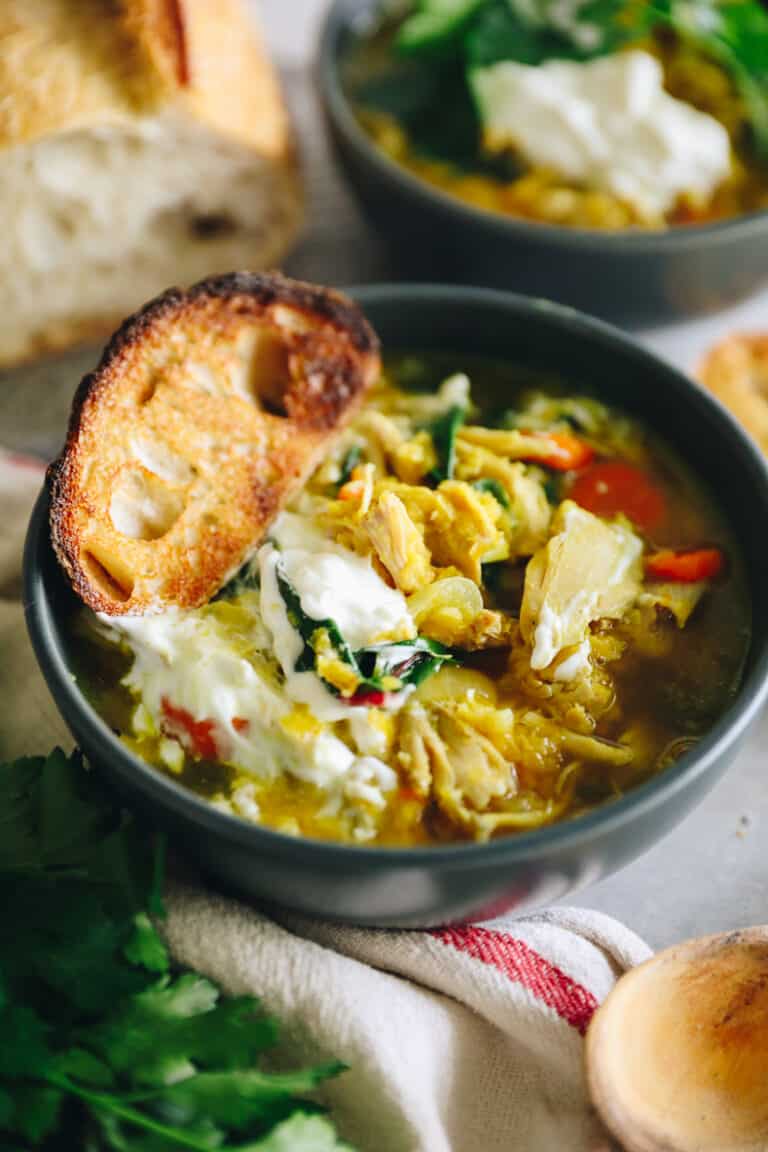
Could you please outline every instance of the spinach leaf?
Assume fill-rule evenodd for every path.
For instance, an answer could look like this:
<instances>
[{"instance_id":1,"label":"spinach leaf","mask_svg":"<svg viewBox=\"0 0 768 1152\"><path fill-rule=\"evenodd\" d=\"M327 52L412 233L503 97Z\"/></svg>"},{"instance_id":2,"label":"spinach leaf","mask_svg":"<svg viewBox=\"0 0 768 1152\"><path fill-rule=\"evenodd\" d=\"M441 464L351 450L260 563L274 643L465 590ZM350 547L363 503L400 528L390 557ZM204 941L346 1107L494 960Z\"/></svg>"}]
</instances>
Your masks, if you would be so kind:
<instances>
[{"instance_id":1,"label":"spinach leaf","mask_svg":"<svg viewBox=\"0 0 768 1152\"><path fill-rule=\"evenodd\" d=\"M615 52L626 44L639 40L649 32L657 18L651 4L632 3L627 0L588 0L576 9L563 14L563 6L552 0L531 4L515 0L488 0L468 31L465 40L466 59L470 69L482 68L507 60L535 67L550 59L583 60Z\"/></svg>"},{"instance_id":2,"label":"spinach leaf","mask_svg":"<svg viewBox=\"0 0 768 1152\"><path fill-rule=\"evenodd\" d=\"M321 637L325 644L329 641L337 658L351 669L359 682L350 701L361 702L368 694L395 693L410 685L415 686L438 669L445 662L454 658L440 643L421 637L412 640L388 642L352 651L335 621L330 619L316 620L304 613L298 594L282 572L278 569L277 577L279 590L285 602L289 618L304 642L304 648L295 665L295 671L316 671L317 657L316 648ZM335 695L340 695L339 689L320 676L328 690Z\"/></svg>"},{"instance_id":3,"label":"spinach leaf","mask_svg":"<svg viewBox=\"0 0 768 1152\"><path fill-rule=\"evenodd\" d=\"M666 18L681 38L689 40L720 63L731 75L748 111L756 157L763 162L768 162L768 14L756 0L729 0L723 3L705 0L657 0L652 6L659 10L659 18Z\"/></svg>"},{"instance_id":4,"label":"spinach leaf","mask_svg":"<svg viewBox=\"0 0 768 1152\"><path fill-rule=\"evenodd\" d=\"M468 170L475 168L479 161L485 167L485 160L478 161L480 135L478 118L467 81L466 71L461 54L449 59L396 58L393 62L390 71L382 75L378 74L356 87L355 96L360 107L385 113L402 124L415 151L423 156L436 158ZM493 161L494 171L499 162Z\"/></svg>"},{"instance_id":5,"label":"spinach leaf","mask_svg":"<svg viewBox=\"0 0 768 1152\"><path fill-rule=\"evenodd\" d=\"M361 461L362 455L362 450L360 445L356 444L351 446L345 455L341 463L340 470L340 477L338 483L339 488L349 481L353 470Z\"/></svg>"},{"instance_id":6,"label":"spinach leaf","mask_svg":"<svg viewBox=\"0 0 768 1152\"><path fill-rule=\"evenodd\" d=\"M562 478L554 473L549 473L543 486L549 504L553 507L557 507L560 503L562 498L561 494L562 488Z\"/></svg>"},{"instance_id":7,"label":"spinach leaf","mask_svg":"<svg viewBox=\"0 0 768 1152\"><path fill-rule=\"evenodd\" d=\"M306 614L302 608L299 595L282 572L278 564L277 575L278 588L286 605L289 620L304 641L304 647L294 667L297 672L314 671L316 662L315 648L318 633L326 633L340 660L351 667L356 674L360 672L354 655L335 622L330 619L316 620Z\"/></svg>"},{"instance_id":8,"label":"spinach leaf","mask_svg":"<svg viewBox=\"0 0 768 1152\"><path fill-rule=\"evenodd\" d=\"M366 681L372 689L381 686L385 678L394 677L400 681L401 687L418 685L446 662L454 658L443 645L422 636L411 640L391 642L358 650L355 654L361 670L370 669Z\"/></svg>"},{"instance_id":9,"label":"spinach leaf","mask_svg":"<svg viewBox=\"0 0 768 1152\"><path fill-rule=\"evenodd\" d=\"M578 55L570 44L561 36L544 26L531 24L521 20L507 0L493 0L486 4L468 31L465 41L465 54L470 71L491 66L496 63L507 60L530 66L536 66L551 58L574 58Z\"/></svg>"},{"instance_id":10,"label":"spinach leaf","mask_svg":"<svg viewBox=\"0 0 768 1152\"><path fill-rule=\"evenodd\" d=\"M457 435L466 418L466 409L460 405L454 405L428 425L428 430L431 434L438 461L427 477L430 482L436 485L442 481L453 477L455 466L455 448Z\"/></svg>"},{"instance_id":11,"label":"spinach leaf","mask_svg":"<svg viewBox=\"0 0 768 1152\"><path fill-rule=\"evenodd\" d=\"M442 52L455 41L476 11L484 4L487 0L418 0L415 10L400 28L396 42L397 48L403 52Z\"/></svg>"}]
</instances>

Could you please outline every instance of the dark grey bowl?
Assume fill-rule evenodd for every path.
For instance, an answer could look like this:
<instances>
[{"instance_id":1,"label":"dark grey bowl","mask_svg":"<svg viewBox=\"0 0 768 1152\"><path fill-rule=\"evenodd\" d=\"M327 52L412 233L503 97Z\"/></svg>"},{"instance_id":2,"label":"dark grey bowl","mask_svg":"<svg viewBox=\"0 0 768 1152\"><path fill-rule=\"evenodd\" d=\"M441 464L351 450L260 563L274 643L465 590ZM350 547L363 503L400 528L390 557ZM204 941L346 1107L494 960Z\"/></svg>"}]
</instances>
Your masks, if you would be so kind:
<instances>
[{"instance_id":1,"label":"dark grey bowl","mask_svg":"<svg viewBox=\"0 0 768 1152\"><path fill-rule=\"evenodd\" d=\"M511 364L556 374L577 388L587 386L639 416L663 434L701 476L711 481L745 556L753 607L753 639L741 693L706 738L665 773L621 799L576 820L487 844L401 850L341 846L284 836L222 814L134 756L90 707L72 676L61 620L70 592L50 548L46 496L40 498L29 528L25 559L25 597L28 627L40 665L62 714L87 756L125 792L170 828L174 843L222 882L258 900L276 903L317 916L376 926L419 926L474 916L503 907L524 909L556 899L630 861L671 829L704 794L725 769L768 692L768 556L764 528L768 520L768 472L760 454L726 412L692 382L609 327L558 306L483 290L422 286L380 286L354 292L388 349L454 351L458 357L480 354L507 359Z\"/></svg>"},{"instance_id":2,"label":"dark grey bowl","mask_svg":"<svg viewBox=\"0 0 768 1152\"><path fill-rule=\"evenodd\" d=\"M386 238L396 272L409 278L456 281L542 295L624 323L663 322L723 308L768 282L768 212L761 212L706 226L684 227L656 233L603 232L558 227L510 218L468 205L408 173L378 149L359 126L341 85L339 62L356 36L382 8L382 0L336 0L329 12L320 43L319 82L326 115L339 158L372 223Z\"/></svg>"}]
</instances>

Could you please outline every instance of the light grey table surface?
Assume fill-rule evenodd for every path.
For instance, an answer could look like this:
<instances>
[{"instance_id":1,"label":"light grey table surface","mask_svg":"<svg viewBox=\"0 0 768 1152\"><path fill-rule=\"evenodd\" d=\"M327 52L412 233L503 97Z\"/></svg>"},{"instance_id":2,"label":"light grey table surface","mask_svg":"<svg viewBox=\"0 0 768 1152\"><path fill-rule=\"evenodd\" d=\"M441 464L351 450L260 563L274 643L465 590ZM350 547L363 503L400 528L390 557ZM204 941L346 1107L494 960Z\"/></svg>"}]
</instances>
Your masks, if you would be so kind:
<instances>
[{"instance_id":1,"label":"light grey table surface","mask_svg":"<svg viewBox=\"0 0 768 1152\"><path fill-rule=\"evenodd\" d=\"M768 920L768 844L763 845L763 829L768 821L768 715L765 711L731 769L695 812L647 854L607 880L584 889L570 902L591 906L621 919L657 947L685 937ZM263 0L257 5L270 45L284 72L285 86L299 132L309 196L308 222L302 239L286 265L290 273L338 285L392 278L386 248L366 227L333 164L316 100L310 65L318 28L327 0ZM81 375L93 365L95 353L91 349L0 376L0 446L52 456L62 438L72 393ZM636 337L683 369L690 370L711 341L733 329L768 328L768 290L723 314L683 325L637 332Z\"/></svg>"}]
</instances>

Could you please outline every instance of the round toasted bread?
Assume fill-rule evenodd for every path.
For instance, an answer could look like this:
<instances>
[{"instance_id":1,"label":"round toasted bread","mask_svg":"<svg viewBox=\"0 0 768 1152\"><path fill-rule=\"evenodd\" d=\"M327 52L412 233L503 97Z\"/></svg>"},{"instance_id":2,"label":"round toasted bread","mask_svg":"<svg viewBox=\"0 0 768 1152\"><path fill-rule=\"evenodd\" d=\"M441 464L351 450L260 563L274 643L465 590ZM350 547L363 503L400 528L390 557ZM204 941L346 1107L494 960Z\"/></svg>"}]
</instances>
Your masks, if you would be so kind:
<instances>
[{"instance_id":1,"label":"round toasted bread","mask_svg":"<svg viewBox=\"0 0 768 1152\"><path fill-rule=\"evenodd\" d=\"M64 452L49 470L51 536L54 549L77 594L93 609L111 615L138 614L203 605L254 552L280 508L302 484L357 408L379 369L378 342L358 307L343 295L274 275L234 274L207 279L187 291L169 290L125 322L109 343L96 370L84 378L75 397Z\"/></svg>"},{"instance_id":2,"label":"round toasted bread","mask_svg":"<svg viewBox=\"0 0 768 1152\"><path fill-rule=\"evenodd\" d=\"M698 378L738 419L759 445L764 453L768 454L768 334L733 334L717 344L708 353L698 368Z\"/></svg>"}]
</instances>

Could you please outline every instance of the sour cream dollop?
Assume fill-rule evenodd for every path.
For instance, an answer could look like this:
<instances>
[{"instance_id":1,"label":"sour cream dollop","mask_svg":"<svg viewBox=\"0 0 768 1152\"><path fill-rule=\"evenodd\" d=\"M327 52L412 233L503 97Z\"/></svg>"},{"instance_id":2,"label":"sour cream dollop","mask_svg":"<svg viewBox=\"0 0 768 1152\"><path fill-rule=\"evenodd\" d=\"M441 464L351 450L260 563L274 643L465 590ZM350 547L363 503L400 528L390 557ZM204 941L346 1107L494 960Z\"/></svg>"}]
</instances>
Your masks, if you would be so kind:
<instances>
[{"instance_id":1,"label":"sour cream dollop","mask_svg":"<svg viewBox=\"0 0 768 1152\"><path fill-rule=\"evenodd\" d=\"M661 63L647 52L633 51L582 62L553 60L536 67L506 61L473 72L472 83L483 121L486 145L494 152L514 146L532 166L552 169L570 180L624 199L646 216L657 217L670 210L683 192L705 203L731 170L730 140L727 131L716 119L669 95L664 88Z\"/></svg>"},{"instance_id":2,"label":"sour cream dollop","mask_svg":"<svg viewBox=\"0 0 768 1152\"><path fill-rule=\"evenodd\" d=\"M304 516L283 512L269 533L274 543L263 546L259 554L262 620L271 634L274 652L285 675L285 692L293 700L308 705L315 717L326 722L349 717L349 706L331 694L312 671L296 672L295 665L304 647L301 637L291 622L278 583L279 570L298 594L303 611L314 620L333 619L352 650L393 638L412 638L415 629L402 593L388 586L373 568L369 559L358 555L328 539Z\"/></svg>"}]
</instances>

